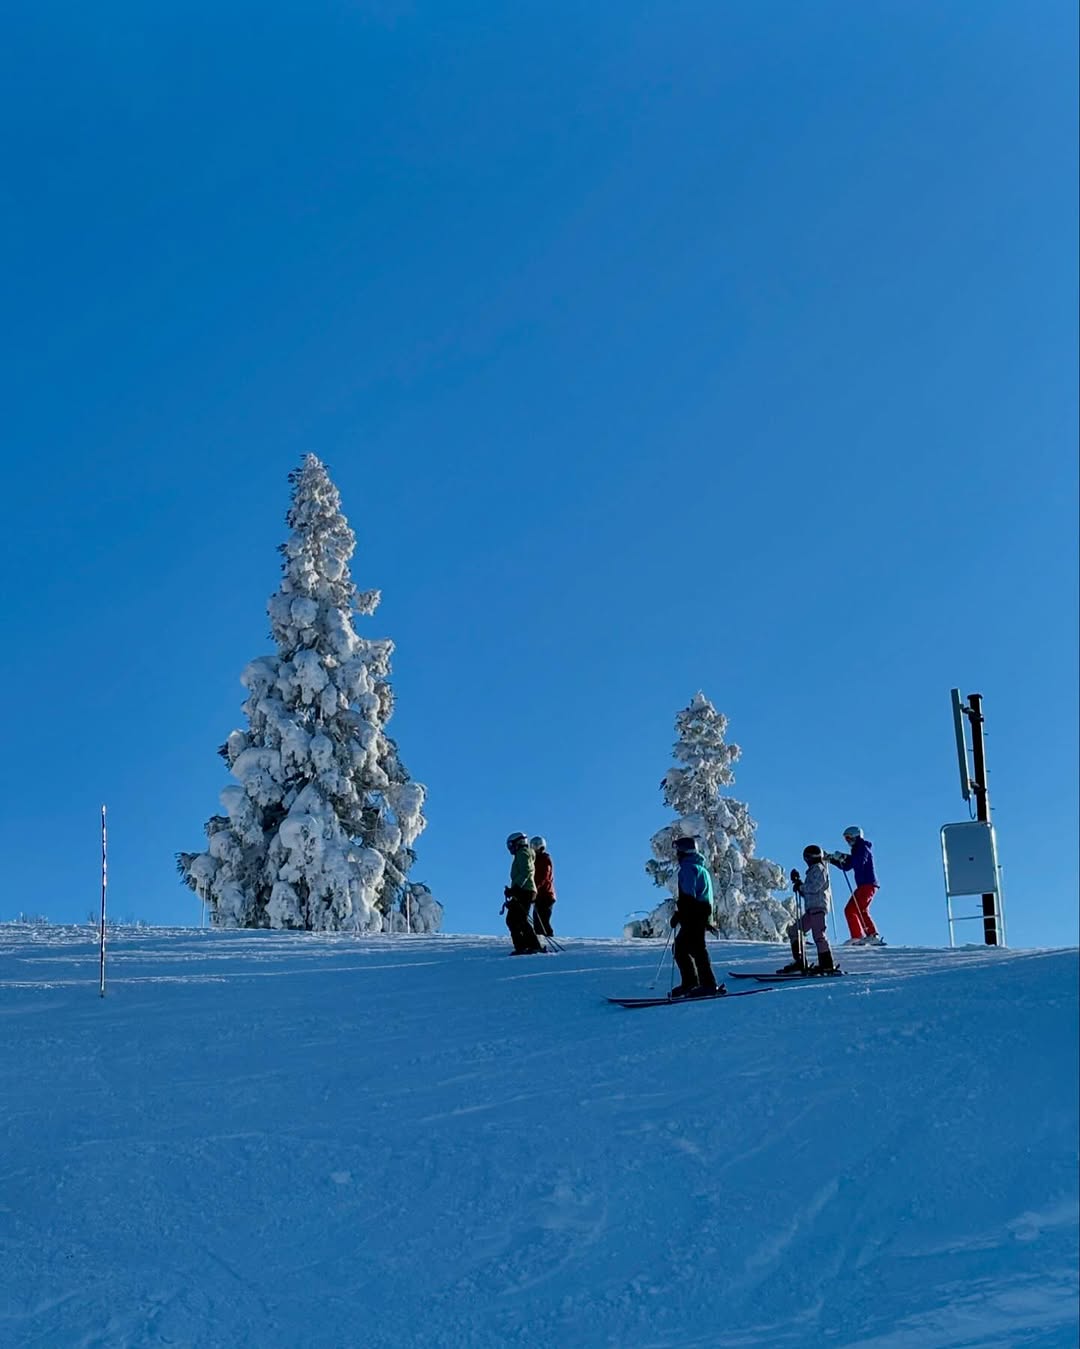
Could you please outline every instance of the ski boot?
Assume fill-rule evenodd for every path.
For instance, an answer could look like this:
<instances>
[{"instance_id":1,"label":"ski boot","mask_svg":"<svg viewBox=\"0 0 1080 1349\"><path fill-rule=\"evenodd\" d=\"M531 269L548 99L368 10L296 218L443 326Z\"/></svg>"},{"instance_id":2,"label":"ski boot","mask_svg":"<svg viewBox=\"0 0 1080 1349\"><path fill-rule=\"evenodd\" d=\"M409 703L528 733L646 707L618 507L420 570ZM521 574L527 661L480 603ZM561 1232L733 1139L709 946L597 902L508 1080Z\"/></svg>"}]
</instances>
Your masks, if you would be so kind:
<instances>
[{"instance_id":1,"label":"ski boot","mask_svg":"<svg viewBox=\"0 0 1080 1349\"><path fill-rule=\"evenodd\" d=\"M669 996L671 1000L678 1000L690 996L692 991L692 987L684 984L679 984L671 989Z\"/></svg>"},{"instance_id":2,"label":"ski boot","mask_svg":"<svg viewBox=\"0 0 1080 1349\"><path fill-rule=\"evenodd\" d=\"M836 973L837 971L831 952L827 953L819 953L817 966L815 968L815 972L823 975Z\"/></svg>"},{"instance_id":3,"label":"ski boot","mask_svg":"<svg viewBox=\"0 0 1080 1349\"><path fill-rule=\"evenodd\" d=\"M797 959L776 971L777 974L785 975L799 973L806 973L807 969L803 961Z\"/></svg>"}]
</instances>

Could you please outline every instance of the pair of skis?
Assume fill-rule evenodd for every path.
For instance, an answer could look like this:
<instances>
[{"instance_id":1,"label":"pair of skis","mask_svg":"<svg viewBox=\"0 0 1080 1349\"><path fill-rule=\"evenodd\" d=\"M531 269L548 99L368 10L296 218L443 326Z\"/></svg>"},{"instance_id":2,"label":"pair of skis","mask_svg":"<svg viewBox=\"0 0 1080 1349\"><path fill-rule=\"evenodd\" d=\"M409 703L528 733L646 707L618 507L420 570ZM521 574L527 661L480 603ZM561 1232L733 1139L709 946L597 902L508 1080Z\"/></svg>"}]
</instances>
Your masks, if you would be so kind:
<instances>
[{"instance_id":1,"label":"pair of skis","mask_svg":"<svg viewBox=\"0 0 1080 1349\"><path fill-rule=\"evenodd\" d=\"M729 992L722 984L716 993L673 998L669 995L657 997L608 997L606 1002L626 1008L638 1008L677 1004L716 1001L729 998L747 996L772 990L766 987ZM793 972L789 973L728 971L731 978L751 979L760 984L770 985L801 981L824 981L843 976L845 971L837 969L829 972Z\"/></svg>"},{"instance_id":2,"label":"pair of skis","mask_svg":"<svg viewBox=\"0 0 1080 1349\"><path fill-rule=\"evenodd\" d=\"M635 1008L671 1005L692 1004L724 1000L735 997L747 996L770 991L764 988L748 989L730 993L722 984L716 993L683 996L674 998L669 995L656 997L608 997L606 1002L628 1008Z\"/></svg>"},{"instance_id":3,"label":"pair of skis","mask_svg":"<svg viewBox=\"0 0 1080 1349\"><path fill-rule=\"evenodd\" d=\"M753 972L729 971L729 977L741 979L752 979L757 982L770 984L814 980L822 981L844 976L846 972L838 968L828 971L823 971L811 966L810 970L786 972Z\"/></svg>"}]
</instances>

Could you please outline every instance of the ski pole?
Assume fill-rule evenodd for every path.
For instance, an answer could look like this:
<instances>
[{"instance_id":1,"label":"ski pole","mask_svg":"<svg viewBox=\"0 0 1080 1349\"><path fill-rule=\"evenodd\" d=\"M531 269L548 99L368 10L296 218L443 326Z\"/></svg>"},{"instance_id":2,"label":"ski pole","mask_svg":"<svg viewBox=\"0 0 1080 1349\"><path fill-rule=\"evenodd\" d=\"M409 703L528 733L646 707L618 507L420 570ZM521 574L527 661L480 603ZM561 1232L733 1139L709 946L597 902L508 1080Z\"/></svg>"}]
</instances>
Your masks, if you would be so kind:
<instances>
[{"instance_id":1,"label":"ski pole","mask_svg":"<svg viewBox=\"0 0 1080 1349\"><path fill-rule=\"evenodd\" d=\"M853 900L854 892L851 879L846 870L843 873L849 890L849 894ZM860 927L861 925L861 914L860 916Z\"/></svg>"},{"instance_id":2,"label":"ski pole","mask_svg":"<svg viewBox=\"0 0 1080 1349\"><path fill-rule=\"evenodd\" d=\"M840 944L838 937L838 933L834 905L830 902L828 908L828 916L832 926L833 940L833 945L838 949Z\"/></svg>"},{"instance_id":3,"label":"ski pole","mask_svg":"<svg viewBox=\"0 0 1080 1349\"><path fill-rule=\"evenodd\" d=\"M802 926L803 909L802 905L801 876L797 869L792 869L790 873L796 909L796 939L794 955L797 963L800 963L804 971L806 967L805 952L805 935Z\"/></svg>"},{"instance_id":4,"label":"ski pole","mask_svg":"<svg viewBox=\"0 0 1080 1349\"><path fill-rule=\"evenodd\" d=\"M672 941L674 930L673 928L669 928L668 936L658 964L654 978L649 987L655 987L659 979L664 961L667 955L668 948Z\"/></svg>"}]
</instances>

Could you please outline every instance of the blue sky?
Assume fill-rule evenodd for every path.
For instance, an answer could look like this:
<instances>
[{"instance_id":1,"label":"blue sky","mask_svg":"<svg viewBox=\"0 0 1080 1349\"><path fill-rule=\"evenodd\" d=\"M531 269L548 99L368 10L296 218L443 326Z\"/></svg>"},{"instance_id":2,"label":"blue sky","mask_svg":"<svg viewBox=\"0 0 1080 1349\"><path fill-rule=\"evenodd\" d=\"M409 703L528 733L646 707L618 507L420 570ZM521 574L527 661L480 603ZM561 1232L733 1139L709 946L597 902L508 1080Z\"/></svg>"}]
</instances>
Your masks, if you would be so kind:
<instances>
[{"instance_id":1,"label":"blue sky","mask_svg":"<svg viewBox=\"0 0 1080 1349\"><path fill-rule=\"evenodd\" d=\"M545 832L556 860L562 930L603 936L656 897L643 873L678 710L701 687L726 714L744 754L734 791L759 819L759 851L787 866L855 821L875 840L883 886L874 911L888 939L933 944L946 940L938 827L966 815L956 781L948 688L982 691L1012 945L1077 942L1076 19L1067 3L644 3L386 4L33 6L10 18L0 69L8 152L1 190L10 355L5 365L5 763L0 817L7 871L0 917L25 910L81 920L97 900L97 809L111 807L113 911L157 922L197 922L197 904L174 875L173 853L196 846L226 778L215 748L241 719L240 669L267 648L265 602L276 586L290 470L309 449L328 463L359 539L353 577L385 598L365 632L395 639L396 734L407 765L430 789L417 872L444 899L448 931L498 931L507 831Z\"/></svg>"}]
</instances>

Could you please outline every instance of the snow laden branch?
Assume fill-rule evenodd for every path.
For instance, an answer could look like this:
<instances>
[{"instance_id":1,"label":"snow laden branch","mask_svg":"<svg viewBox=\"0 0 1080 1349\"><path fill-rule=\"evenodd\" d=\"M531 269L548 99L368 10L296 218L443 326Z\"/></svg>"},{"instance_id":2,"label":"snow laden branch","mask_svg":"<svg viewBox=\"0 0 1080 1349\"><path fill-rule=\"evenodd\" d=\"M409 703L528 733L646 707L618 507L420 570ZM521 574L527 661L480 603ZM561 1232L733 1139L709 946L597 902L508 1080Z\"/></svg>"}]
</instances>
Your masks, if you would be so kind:
<instances>
[{"instance_id":1,"label":"snow laden branch","mask_svg":"<svg viewBox=\"0 0 1080 1349\"><path fill-rule=\"evenodd\" d=\"M668 890L672 898L659 905L648 917L626 927L628 936L667 935L677 887L674 841L681 836L695 836L714 879L714 922L723 938L779 940L794 915L792 906L774 898L772 892L785 886L784 871L775 863L754 857L756 825L746 805L721 793L734 782L733 766L742 753L737 745L725 742L728 721L701 692L676 716L677 741L673 750L675 762L660 784L666 806L678 817L651 838L652 857L645 869L657 886Z\"/></svg>"},{"instance_id":2,"label":"snow laden branch","mask_svg":"<svg viewBox=\"0 0 1080 1349\"><path fill-rule=\"evenodd\" d=\"M282 546L282 582L267 606L277 654L255 658L243 672L247 729L234 731L220 750L235 781L220 794L223 811L207 821L208 850L177 855L181 877L207 903L215 926L369 931L437 931L443 911L426 886L408 880L415 840L424 828L425 787L410 778L386 726L394 707L389 675L392 642L361 637L354 628L354 615L371 616L379 603L379 591L357 591L348 569L356 538L341 510L339 493L319 459L310 454L290 476L293 500L286 520L292 533Z\"/></svg>"}]
</instances>

